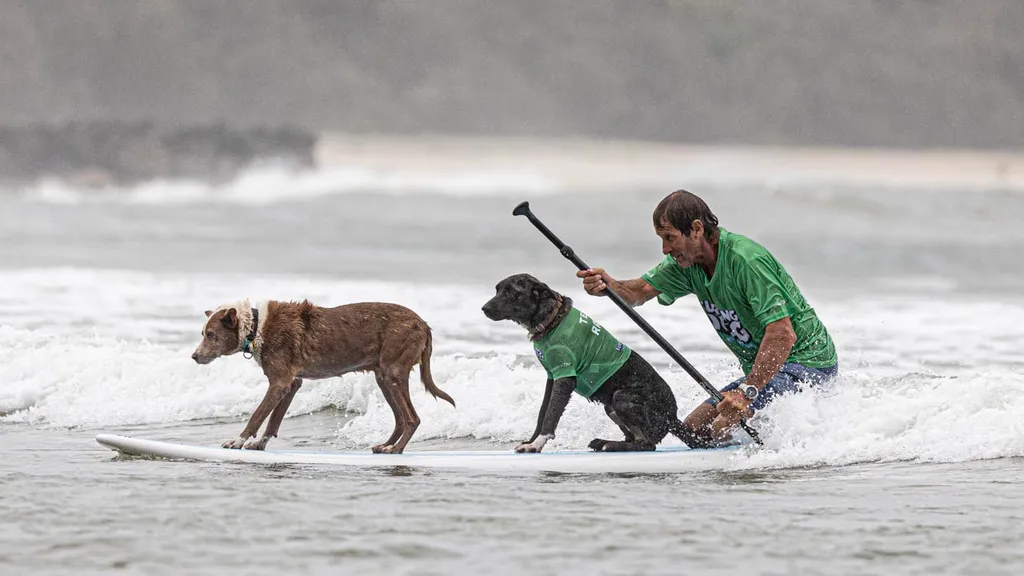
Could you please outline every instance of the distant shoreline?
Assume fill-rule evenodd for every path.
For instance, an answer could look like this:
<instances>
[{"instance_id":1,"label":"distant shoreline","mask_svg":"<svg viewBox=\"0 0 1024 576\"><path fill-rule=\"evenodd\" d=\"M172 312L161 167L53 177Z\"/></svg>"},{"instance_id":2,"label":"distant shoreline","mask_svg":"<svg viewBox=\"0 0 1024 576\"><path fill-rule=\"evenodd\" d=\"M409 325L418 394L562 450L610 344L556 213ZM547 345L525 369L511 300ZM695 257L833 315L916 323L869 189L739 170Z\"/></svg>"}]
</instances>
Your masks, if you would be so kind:
<instances>
[{"instance_id":1,"label":"distant shoreline","mask_svg":"<svg viewBox=\"0 0 1024 576\"><path fill-rule=\"evenodd\" d=\"M691 145L631 141L563 140L507 137L415 136L361 135L328 133L321 135L314 147L314 164L321 169L351 167L410 175L418 174L503 173L526 174L549 180L555 185L570 189L621 189L631 186L684 187L710 181L718 184L801 185L827 184L857 186L1024 190L1024 150L927 150L850 148L764 147L735 145Z\"/></svg>"},{"instance_id":2,"label":"distant shoreline","mask_svg":"<svg viewBox=\"0 0 1024 576\"><path fill-rule=\"evenodd\" d=\"M963 191L1024 191L1024 150L964 150L872 148L778 147L746 145L706 145L620 140L562 139L497 136L363 134L330 132L318 133L299 129L233 128L217 124L169 129L144 122L114 121L0 128L0 185L10 186L51 178L84 189L129 187L152 181L195 181L225 185L254 168L273 167L295 175L312 171L334 171L341 182L371 182L387 187L454 190L591 191L625 192L647 190L746 187L771 190L778 188L830 189L847 187L866 192L894 189L949 189Z\"/></svg>"}]
</instances>

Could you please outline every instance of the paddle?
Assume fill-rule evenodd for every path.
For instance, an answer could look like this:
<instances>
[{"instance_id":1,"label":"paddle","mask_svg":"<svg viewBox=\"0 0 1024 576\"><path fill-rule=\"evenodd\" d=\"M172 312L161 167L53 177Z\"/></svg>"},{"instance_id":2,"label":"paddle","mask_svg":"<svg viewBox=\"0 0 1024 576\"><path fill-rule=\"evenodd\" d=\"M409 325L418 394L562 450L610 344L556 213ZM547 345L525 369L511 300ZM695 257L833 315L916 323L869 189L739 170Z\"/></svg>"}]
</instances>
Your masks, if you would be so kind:
<instances>
[{"instance_id":1,"label":"paddle","mask_svg":"<svg viewBox=\"0 0 1024 576\"><path fill-rule=\"evenodd\" d=\"M677 351L616 293L609 286L604 291L611 300L621 309L671 357L686 370L686 371L717 403L722 401L723 395L705 378ZM574 252L572 248L565 244L546 227L530 210L529 203L524 201L515 207L512 213L516 216L526 216L529 220L551 243L555 245L563 256L571 261L581 270L590 269ZM740 425L758 445L762 443L757 432L747 424L745 420L741 420Z\"/></svg>"}]
</instances>

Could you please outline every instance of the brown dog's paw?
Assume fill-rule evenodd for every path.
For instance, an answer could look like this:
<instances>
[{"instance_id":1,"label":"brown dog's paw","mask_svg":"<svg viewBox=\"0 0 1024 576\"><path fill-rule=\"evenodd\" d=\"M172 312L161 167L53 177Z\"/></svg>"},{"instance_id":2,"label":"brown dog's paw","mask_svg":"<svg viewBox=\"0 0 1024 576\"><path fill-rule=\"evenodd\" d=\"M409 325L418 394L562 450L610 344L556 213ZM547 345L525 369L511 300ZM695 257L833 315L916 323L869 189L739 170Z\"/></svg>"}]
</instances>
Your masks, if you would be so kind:
<instances>
[{"instance_id":1,"label":"brown dog's paw","mask_svg":"<svg viewBox=\"0 0 1024 576\"><path fill-rule=\"evenodd\" d=\"M263 451L271 438L267 436L264 436L258 439L254 438L247 441L244 445L244 449L249 450L256 450Z\"/></svg>"},{"instance_id":2,"label":"brown dog's paw","mask_svg":"<svg viewBox=\"0 0 1024 576\"><path fill-rule=\"evenodd\" d=\"M243 437L239 437L234 439L227 441L222 444L222 448L233 449L242 449L246 441Z\"/></svg>"},{"instance_id":3,"label":"brown dog's paw","mask_svg":"<svg viewBox=\"0 0 1024 576\"><path fill-rule=\"evenodd\" d=\"M519 444L515 449L515 453L540 453L546 444L554 436L541 434L536 437L532 442Z\"/></svg>"},{"instance_id":4,"label":"brown dog's paw","mask_svg":"<svg viewBox=\"0 0 1024 576\"><path fill-rule=\"evenodd\" d=\"M535 445L531 443L523 443L515 447L515 453L541 453L542 448Z\"/></svg>"},{"instance_id":5,"label":"brown dog's paw","mask_svg":"<svg viewBox=\"0 0 1024 576\"><path fill-rule=\"evenodd\" d=\"M396 453L394 450L396 446L392 445L379 444L372 447L371 449L373 453L378 454L391 454Z\"/></svg>"}]
</instances>

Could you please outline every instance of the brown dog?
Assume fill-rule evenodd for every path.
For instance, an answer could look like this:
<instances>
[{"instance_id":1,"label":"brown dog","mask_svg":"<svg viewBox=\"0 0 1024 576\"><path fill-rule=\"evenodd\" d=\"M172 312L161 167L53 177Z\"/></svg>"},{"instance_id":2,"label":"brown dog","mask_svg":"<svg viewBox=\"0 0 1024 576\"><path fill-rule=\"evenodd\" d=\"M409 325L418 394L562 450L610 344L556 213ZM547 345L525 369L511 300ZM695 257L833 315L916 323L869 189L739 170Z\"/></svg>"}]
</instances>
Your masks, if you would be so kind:
<instances>
[{"instance_id":1,"label":"brown dog","mask_svg":"<svg viewBox=\"0 0 1024 576\"><path fill-rule=\"evenodd\" d=\"M242 352L255 360L269 380L269 390L239 437L222 444L226 448L264 449L271 437L276 437L285 414L303 378L322 379L359 371L372 371L380 388L394 415L396 427L388 441L372 447L374 453L401 454L420 423L409 396L409 373L416 364L420 365L421 380L428 392L456 406L451 397L434 385L429 366L432 344L431 329L414 311L400 305L376 302L351 304L330 308L319 307L307 302L283 302L271 300L251 309L247 301L221 306L213 311L205 311L208 319L203 330L203 340L191 357L199 364L208 364L218 357ZM256 440L256 435L269 413L270 418L263 436Z\"/></svg>"}]
</instances>

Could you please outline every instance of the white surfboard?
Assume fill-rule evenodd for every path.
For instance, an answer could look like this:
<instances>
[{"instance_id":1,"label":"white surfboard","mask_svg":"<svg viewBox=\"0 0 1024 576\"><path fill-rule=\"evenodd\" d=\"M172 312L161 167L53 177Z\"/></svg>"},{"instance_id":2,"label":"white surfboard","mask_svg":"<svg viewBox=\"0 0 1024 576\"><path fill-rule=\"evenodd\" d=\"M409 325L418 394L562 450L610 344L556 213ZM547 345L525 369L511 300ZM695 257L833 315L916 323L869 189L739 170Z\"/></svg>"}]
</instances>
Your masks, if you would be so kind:
<instances>
[{"instance_id":1,"label":"white surfboard","mask_svg":"<svg viewBox=\"0 0 1024 576\"><path fill-rule=\"evenodd\" d=\"M400 466L445 469L463 469L497 472L529 472L540 471L574 473L673 473L722 468L737 453L737 446L705 450L691 450L682 446L663 446L652 452L600 453L587 450L550 451L539 454L517 454L509 450L445 451L409 451L398 455L376 454L368 452L267 450L263 451L229 449L140 439L110 434L98 434L95 439L102 445L126 454L189 460L273 464L337 465L355 467L387 467Z\"/></svg>"}]
</instances>

